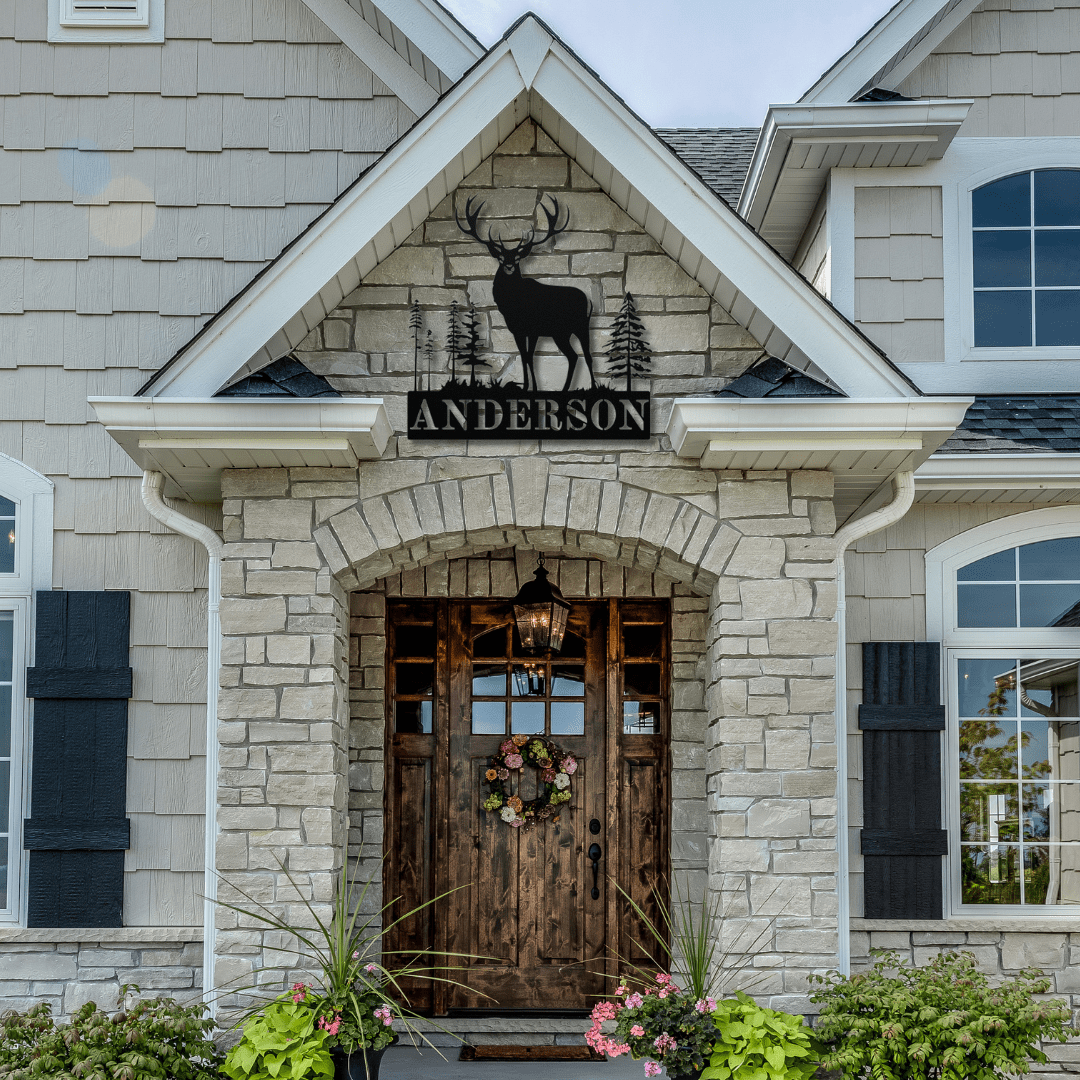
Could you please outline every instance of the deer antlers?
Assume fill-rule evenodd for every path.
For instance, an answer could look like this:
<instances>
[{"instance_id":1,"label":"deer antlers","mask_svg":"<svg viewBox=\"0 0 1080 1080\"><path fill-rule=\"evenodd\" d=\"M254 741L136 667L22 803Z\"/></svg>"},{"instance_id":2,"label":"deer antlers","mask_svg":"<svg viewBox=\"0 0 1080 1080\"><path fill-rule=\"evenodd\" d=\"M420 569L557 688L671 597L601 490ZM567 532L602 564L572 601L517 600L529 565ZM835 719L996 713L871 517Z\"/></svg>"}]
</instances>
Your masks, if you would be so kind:
<instances>
[{"instance_id":1,"label":"deer antlers","mask_svg":"<svg viewBox=\"0 0 1080 1080\"><path fill-rule=\"evenodd\" d=\"M473 203L476 195L468 199L465 209L465 223L455 214L455 220L462 231L485 245L492 256L501 261L508 256L514 256L515 263L524 258L536 247L566 230L569 224L569 214L562 226L558 226L560 208L557 199L552 196L553 210L548 208L541 199L540 206L547 219L546 233L541 237L536 239L535 230L531 229L521 237L513 247L502 242L498 233L493 237L489 226L486 238L478 234L477 223L483 206L482 202L473 209Z\"/></svg>"}]
</instances>

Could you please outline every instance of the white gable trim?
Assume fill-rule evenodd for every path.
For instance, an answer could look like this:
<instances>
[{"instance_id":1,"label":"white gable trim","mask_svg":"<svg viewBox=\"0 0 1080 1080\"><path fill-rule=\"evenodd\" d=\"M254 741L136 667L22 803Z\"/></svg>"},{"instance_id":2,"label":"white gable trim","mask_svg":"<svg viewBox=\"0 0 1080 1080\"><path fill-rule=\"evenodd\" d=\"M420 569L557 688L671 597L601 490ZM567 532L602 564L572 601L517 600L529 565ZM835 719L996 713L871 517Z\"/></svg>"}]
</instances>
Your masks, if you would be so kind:
<instances>
[{"instance_id":1,"label":"white gable trim","mask_svg":"<svg viewBox=\"0 0 1080 1080\"><path fill-rule=\"evenodd\" d=\"M878 83L885 89L893 89L978 7L978 0L901 0L846 53L830 67L800 99L800 103L837 104L851 101Z\"/></svg>"},{"instance_id":2,"label":"white gable trim","mask_svg":"<svg viewBox=\"0 0 1080 1080\"><path fill-rule=\"evenodd\" d=\"M246 288L145 388L148 393L173 397L209 397L243 370L256 370L297 345L378 263L404 242L447 194L529 115L646 231L773 354L804 370L814 364L852 397L913 397L919 392L862 336L773 251L531 15L524 20L254 282Z\"/></svg>"},{"instance_id":3,"label":"white gable trim","mask_svg":"<svg viewBox=\"0 0 1080 1080\"><path fill-rule=\"evenodd\" d=\"M450 13L434 0L372 0L373 5L396 25L440 70L456 83L484 53L484 48Z\"/></svg>"},{"instance_id":4,"label":"white gable trim","mask_svg":"<svg viewBox=\"0 0 1080 1080\"><path fill-rule=\"evenodd\" d=\"M429 109L438 98L437 91L371 26L344 0L303 0L307 7L355 54L383 81L412 112L420 116Z\"/></svg>"}]
</instances>

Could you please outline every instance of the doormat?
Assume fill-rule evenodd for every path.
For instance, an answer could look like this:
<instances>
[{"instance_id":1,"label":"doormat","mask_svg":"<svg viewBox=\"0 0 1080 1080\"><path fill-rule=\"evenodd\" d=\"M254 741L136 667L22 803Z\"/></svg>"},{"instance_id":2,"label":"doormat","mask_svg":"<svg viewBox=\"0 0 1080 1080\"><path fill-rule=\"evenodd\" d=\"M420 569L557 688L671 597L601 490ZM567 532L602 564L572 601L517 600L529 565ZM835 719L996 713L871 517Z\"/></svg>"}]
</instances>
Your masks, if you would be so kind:
<instances>
[{"instance_id":1,"label":"doormat","mask_svg":"<svg viewBox=\"0 0 1080 1080\"><path fill-rule=\"evenodd\" d=\"M589 1061L602 1062L607 1058L586 1046L546 1045L473 1045L463 1044L459 1056L460 1061L483 1061L506 1062L535 1060L540 1061Z\"/></svg>"}]
</instances>

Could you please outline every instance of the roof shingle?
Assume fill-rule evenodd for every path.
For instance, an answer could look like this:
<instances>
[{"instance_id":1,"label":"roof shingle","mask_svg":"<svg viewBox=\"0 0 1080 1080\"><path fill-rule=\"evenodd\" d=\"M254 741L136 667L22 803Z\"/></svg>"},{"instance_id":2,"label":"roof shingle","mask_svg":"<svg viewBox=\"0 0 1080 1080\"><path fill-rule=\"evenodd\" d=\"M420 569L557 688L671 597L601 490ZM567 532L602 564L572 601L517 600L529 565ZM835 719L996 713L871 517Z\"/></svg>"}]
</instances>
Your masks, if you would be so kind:
<instances>
[{"instance_id":1,"label":"roof shingle","mask_svg":"<svg viewBox=\"0 0 1080 1080\"><path fill-rule=\"evenodd\" d=\"M655 133L732 208L736 208L759 134L759 128L657 128Z\"/></svg>"},{"instance_id":2,"label":"roof shingle","mask_svg":"<svg viewBox=\"0 0 1080 1080\"><path fill-rule=\"evenodd\" d=\"M1080 394L1066 394L1054 395L1033 394L1029 395L998 395L977 397L969 408L961 425L938 450L938 454L976 453L999 454L1034 453L1080 453Z\"/></svg>"}]
</instances>

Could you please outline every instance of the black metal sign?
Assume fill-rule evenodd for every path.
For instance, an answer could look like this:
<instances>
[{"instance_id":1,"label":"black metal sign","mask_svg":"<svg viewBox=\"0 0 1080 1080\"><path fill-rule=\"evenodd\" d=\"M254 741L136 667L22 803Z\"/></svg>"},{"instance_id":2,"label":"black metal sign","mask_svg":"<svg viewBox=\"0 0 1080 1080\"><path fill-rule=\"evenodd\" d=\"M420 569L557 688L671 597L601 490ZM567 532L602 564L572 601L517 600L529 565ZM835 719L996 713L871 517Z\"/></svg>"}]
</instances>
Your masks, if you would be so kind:
<instances>
[{"instance_id":1,"label":"black metal sign","mask_svg":"<svg viewBox=\"0 0 1080 1080\"><path fill-rule=\"evenodd\" d=\"M511 387L465 386L458 384L432 391L411 391L407 397L407 434L410 439L447 440L476 439L602 439L606 440L645 439L650 438L650 394L646 391L620 392L602 388L574 391L527 391Z\"/></svg>"}]
</instances>

